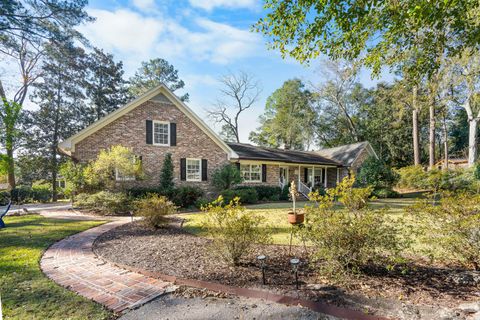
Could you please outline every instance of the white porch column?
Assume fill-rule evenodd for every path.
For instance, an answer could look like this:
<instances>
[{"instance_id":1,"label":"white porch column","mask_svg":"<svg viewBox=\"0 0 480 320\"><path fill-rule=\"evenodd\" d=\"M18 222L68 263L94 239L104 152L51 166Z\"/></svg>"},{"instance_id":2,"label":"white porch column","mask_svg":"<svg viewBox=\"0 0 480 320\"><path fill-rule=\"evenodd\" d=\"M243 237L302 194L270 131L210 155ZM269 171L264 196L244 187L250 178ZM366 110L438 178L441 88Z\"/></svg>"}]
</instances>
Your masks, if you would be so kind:
<instances>
[{"instance_id":1,"label":"white porch column","mask_svg":"<svg viewBox=\"0 0 480 320\"><path fill-rule=\"evenodd\" d=\"M298 169L298 186L300 186L301 180L301 167L299 164Z\"/></svg>"},{"instance_id":2,"label":"white porch column","mask_svg":"<svg viewBox=\"0 0 480 320\"><path fill-rule=\"evenodd\" d=\"M315 172L314 174L315 166L312 166L311 179L311 190L313 190L314 184L314 180Z\"/></svg>"},{"instance_id":3,"label":"white porch column","mask_svg":"<svg viewBox=\"0 0 480 320\"><path fill-rule=\"evenodd\" d=\"M340 181L340 168L337 168L337 176L336 183L338 184Z\"/></svg>"},{"instance_id":4,"label":"white porch column","mask_svg":"<svg viewBox=\"0 0 480 320\"><path fill-rule=\"evenodd\" d=\"M324 188L327 188L327 183L328 179L327 181L327 175L328 167L326 167L325 170L325 175Z\"/></svg>"}]
</instances>

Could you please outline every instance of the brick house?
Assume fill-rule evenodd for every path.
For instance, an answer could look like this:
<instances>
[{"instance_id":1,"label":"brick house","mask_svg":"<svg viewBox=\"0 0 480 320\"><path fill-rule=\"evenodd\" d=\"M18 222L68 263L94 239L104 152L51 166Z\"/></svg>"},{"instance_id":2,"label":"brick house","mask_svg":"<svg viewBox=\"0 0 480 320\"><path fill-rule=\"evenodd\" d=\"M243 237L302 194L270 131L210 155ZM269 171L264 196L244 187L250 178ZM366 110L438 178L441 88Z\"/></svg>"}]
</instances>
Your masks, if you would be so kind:
<instances>
[{"instance_id":1,"label":"brick house","mask_svg":"<svg viewBox=\"0 0 480 320\"><path fill-rule=\"evenodd\" d=\"M333 187L348 171L352 164L343 162L340 157L323 155L321 151L307 152L259 147L248 144L228 143L224 141L197 115L184 103L177 98L166 86L160 85L84 129L60 144L60 151L80 162L95 160L100 150L116 145L128 146L141 160L145 178L137 182L133 179L126 182L134 186L154 187L158 185L162 163L166 154L171 152L174 165L175 185L190 185L197 186L207 191L211 190L211 178L214 171L229 163L235 163L240 170L246 184L260 184L283 186L293 179L298 181L300 192L307 193L315 185L321 185L325 187ZM365 141L362 148L346 148L347 158L356 158L355 166L362 161L361 153L375 154L369 143ZM118 175L116 179L126 179Z\"/></svg>"}]
</instances>

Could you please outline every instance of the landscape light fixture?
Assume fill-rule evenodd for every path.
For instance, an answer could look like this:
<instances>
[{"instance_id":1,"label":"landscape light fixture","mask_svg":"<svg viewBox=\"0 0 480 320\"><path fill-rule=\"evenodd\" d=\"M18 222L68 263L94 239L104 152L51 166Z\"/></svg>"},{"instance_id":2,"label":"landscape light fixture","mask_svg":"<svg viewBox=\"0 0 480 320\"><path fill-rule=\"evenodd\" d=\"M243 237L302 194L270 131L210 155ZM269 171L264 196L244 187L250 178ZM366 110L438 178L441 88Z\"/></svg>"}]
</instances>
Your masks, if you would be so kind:
<instances>
[{"instance_id":1,"label":"landscape light fixture","mask_svg":"<svg viewBox=\"0 0 480 320\"><path fill-rule=\"evenodd\" d=\"M292 258L290 261L290 263L292 267L293 271L295 275L295 285L297 290L299 289L298 276L298 268L300 261L300 260L296 258Z\"/></svg>"},{"instance_id":2,"label":"landscape light fixture","mask_svg":"<svg viewBox=\"0 0 480 320\"><path fill-rule=\"evenodd\" d=\"M268 258L264 255L260 255L256 257L258 258L257 259L260 263L260 264L262 271L262 282L264 286L266 283L265 272L266 262L266 258Z\"/></svg>"}]
</instances>

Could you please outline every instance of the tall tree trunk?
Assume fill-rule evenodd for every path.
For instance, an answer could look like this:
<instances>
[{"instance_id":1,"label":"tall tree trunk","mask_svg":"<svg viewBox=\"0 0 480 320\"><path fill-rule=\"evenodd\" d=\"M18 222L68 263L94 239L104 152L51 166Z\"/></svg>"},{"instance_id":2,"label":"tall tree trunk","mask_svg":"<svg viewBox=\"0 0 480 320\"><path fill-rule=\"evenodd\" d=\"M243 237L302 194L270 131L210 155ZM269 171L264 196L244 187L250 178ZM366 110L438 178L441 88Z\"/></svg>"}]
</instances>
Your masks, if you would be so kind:
<instances>
[{"instance_id":1,"label":"tall tree trunk","mask_svg":"<svg viewBox=\"0 0 480 320\"><path fill-rule=\"evenodd\" d=\"M8 188L9 190L13 190L16 186L15 176L14 169L14 162L13 149L11 148L9 148L5 151L7 151L7 155L8 169L7 168L8 173L7 180L8 184Z\"/></svg>"},{"instance_id":2,"label":"tall tree trunk","mask_svg":"<svg viewBox=\"0 0 480 320\"><path fill-rule=\"evenodd\" d=\"M429 169L433 169L435 164L435 140L436 142L435 135L435 128L436 124L435 117L435 100L434 98L430 99L432 100L429 107L429 123L430 121L429 130Z\"/></svg>"},{"instance_id":3,"label":"tall tree trunk","mask_svg":"<svg viewBox=\"0 0 480 320\"><path fill-rule=\"evenodd\" d=\"M469 167L472 167L475 163L477 159L477 152L478 154L477 145L477 133L478 123L480 119L478 118L471 118L468 120L469 126L469 146L468 159L468 163Z\"/></svg>"},{"instance_id":4,"label":"tall tree trunk","mask_svg":"<svg viewBox=\"0 0 480 320\"><path fill-rule=\"evenodd\" d=\"M443 131L443 137L444 143L443 141L444 147L444 166L442 166L442 169L447 170L449 169L449 165L448 161L449 161L448 142L448 133L446 120L446 116L444 114L443 121L443 127L442 125Z\"/></svg>"},{"instance_id":5,"label":"tall tree trunk","mask_svg":"<svg viewBox=\"0 0 480 320\"><path fill-rule=\"evenodd\" d=\"M417 102L417 86L413 86L413 95L412 128L413 141L414 161L414 165L420 165L421 160L420 159L420 148L418 120L419 110Z\"/></svg>"}]
</instances>

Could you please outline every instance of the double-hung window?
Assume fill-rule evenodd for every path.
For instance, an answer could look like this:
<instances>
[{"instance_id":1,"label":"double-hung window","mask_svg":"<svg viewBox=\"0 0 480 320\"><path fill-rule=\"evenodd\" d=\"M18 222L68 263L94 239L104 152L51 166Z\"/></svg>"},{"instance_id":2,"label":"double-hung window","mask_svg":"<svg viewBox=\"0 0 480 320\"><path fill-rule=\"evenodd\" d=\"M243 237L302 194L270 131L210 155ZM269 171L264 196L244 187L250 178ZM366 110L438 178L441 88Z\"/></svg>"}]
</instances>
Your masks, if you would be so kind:
<instances>
[{"instance_id":1,"label":"double-hung window","mask_svg":"<svg viewBox=\"0 0 480 320\"><path fill-rule=\"evenodd\" d=\"M186 180L189 181L201 181L202 176L201 171L201 159L186 159Z\"/></svg>"},{"instance_id":2,"label":"double-hung window","mask_svg":"<svg viewBox=\"0 0 480 320\"><path fill-rule=\"evenodd\" d=\"M158 145L165 146L169 146L170 144L170 126L168 122L157 121L153 121L153 144Z\"/></svg>"},{"instance_id":3,"label":"double-hung window","mask_svg":"<svg viewBox=\"0 0 480 320\"><path fill-rule=\"evenodd\" d=\"M241 164L240 167L240 171L243 178L245 182L261 182L262 174L262 165L260 164Z\"/></svg>"}]
</instances>

